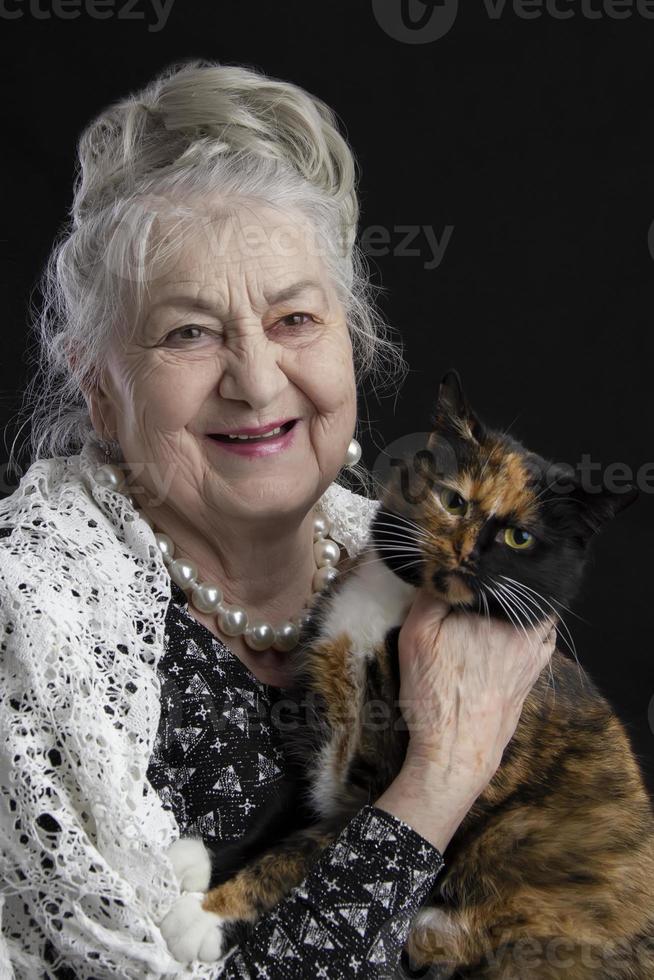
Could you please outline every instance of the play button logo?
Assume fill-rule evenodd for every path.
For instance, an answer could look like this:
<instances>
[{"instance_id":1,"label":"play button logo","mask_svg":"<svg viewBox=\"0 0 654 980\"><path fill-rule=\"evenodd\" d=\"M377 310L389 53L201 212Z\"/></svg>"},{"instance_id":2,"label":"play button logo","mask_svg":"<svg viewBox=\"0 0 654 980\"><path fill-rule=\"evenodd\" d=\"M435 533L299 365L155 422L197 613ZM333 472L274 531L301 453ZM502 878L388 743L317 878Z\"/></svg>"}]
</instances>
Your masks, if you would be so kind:
<instances>
[{"instance_id":1,"label":"play button logo","mask_svg":"<svg viewBox=\"0 0 654 980\"><path fill-rule=\"evenodd\" d=\"M373 12L379 24L386 33L397 41L412 44L421 44L433 42L447 34L455 22L458 11L458 0L372 0Z\"/></svg>"}]
</instances>

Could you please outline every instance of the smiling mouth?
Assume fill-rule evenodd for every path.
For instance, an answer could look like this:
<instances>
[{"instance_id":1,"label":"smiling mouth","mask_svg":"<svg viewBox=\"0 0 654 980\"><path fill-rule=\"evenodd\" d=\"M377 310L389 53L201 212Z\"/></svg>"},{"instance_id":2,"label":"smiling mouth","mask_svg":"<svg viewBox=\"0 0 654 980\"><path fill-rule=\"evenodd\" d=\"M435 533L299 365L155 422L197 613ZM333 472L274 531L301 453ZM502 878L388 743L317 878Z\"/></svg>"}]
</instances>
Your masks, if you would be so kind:
<instances>
[{"instance_id":1,"label":"smiling mouth","mask_svg":"<svg viewBox=\"0 0 654 980\"><path fill-rule=\"evenodd\" d=\"M209 434L209 437L217 441L241 444L261 442L278 438L288 432L295 425L297 420L291 420L265 434L256 436L232 436L216 434Z\"/></svg>"}]
</instances>

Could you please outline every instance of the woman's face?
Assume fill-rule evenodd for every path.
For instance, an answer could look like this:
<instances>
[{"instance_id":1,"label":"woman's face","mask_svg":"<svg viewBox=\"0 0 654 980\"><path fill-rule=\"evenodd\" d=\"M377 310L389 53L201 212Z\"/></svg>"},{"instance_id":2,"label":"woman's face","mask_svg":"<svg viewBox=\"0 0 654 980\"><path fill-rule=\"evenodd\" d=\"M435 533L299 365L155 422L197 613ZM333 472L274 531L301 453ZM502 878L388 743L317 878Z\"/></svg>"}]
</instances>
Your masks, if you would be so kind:
<instances>
[{"instance_id":1,"label":"woman's face","mask_svg":"<svg viewBox=\"0 0 654 980\"><path fill-rule=\"evenodd\" d=\"M235 214L211 221L203 217L203 232L192 237L160 277L150 283L143 313L130 335L115 346L91 412L96 430L117 439L136 483L149 491L142 503L166 503L187 517L210 525L216 514L238 520L304 511L323 493L343 464L356 421L356 394L351 344L343 309L328 281L316 241L302 216L262 206L238 208ZM209 435L239 431L296 419L289 437L260 455L236 453Z\"/></svg>"}]
</instances>

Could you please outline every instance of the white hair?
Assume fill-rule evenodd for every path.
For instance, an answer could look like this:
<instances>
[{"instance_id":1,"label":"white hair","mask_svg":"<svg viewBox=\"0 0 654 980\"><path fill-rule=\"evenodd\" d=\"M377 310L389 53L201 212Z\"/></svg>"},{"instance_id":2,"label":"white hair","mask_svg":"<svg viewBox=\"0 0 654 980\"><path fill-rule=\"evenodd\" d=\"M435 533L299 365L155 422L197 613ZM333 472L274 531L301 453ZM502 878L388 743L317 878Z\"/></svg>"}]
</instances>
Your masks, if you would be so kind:
<instances>
[{"instance_id":1,"label":"white hair","mask_svg":"<svg viewBox=\"0 0 654 980\"><path fill-rule=\"evenodd\" d=\"M249 202L301 213L326 247L321 251L329 278L343 307L350 333L357 386L371 378L376 394L389 383L397 391L407 372L402 343L375 308L368 266L356 239L359 210L356 191L357 167L353 153L338 129L337 116L324 102L294 84L270 78L250 67L196 60L170 65L142 90L108 107L83 130L78 143L78 156L70 218L57 237L40 280L41 303L31 309L35 341L31 359L35 369L25 391L20 415L30 427L29 460L76 453L94 430L84 393L102 378L110 346L141 310L154 270L175 256L188 235L198 231L198 201L219 195L230 205ZM369 490L369 474L360 463L353 472ZM156 234L173 218L172 230L155 244ZM20 473L13 442L8 466Z\"/></svg>"}]
</instances>

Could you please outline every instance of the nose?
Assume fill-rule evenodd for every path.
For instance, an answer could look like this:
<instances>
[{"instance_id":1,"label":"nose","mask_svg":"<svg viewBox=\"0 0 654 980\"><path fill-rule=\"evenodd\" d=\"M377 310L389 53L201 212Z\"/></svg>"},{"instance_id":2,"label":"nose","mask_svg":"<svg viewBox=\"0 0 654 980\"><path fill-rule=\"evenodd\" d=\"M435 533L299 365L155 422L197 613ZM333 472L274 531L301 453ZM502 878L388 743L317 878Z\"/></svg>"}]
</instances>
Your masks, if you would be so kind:
<instances>
[{"instance_id":1,"label":"nose","mask_svg":"<svg viewBox=\"0 0 654 980\"><path fill-rule=\"evenodd\" d=\"M474 565L479 559L480 555L480 551L479 547L477 543L475 543L471 550L466 553L462 554L462 558L461 563L464 565Z\"/></svg>"},{"instance_id":2,"label":"nose","mask_svg":"<svg viewBox=\"0 0 654 980\"><path fill-rule=\"evenodd\" d=\"M245 401L254 408L260 408L272 403L289 383L279 363L280 352L278 346L267 338L264 332L258 331L255 326L250 334L234 339L226 353L218 386L219 395L225 399Z\"/></svg>"},{"instance_id":3,"label":"nose","mask_svg":"<svg viewBox=\"0 0 654 980\"><path fill-rule=\"evenodd\" d=\"M474 565L476 565L479 560L481 553L477 544L466 554L461 554L461 565L465 568L470 568Z\"/></svg>"}]
</instances>

